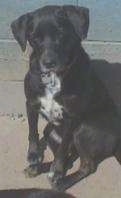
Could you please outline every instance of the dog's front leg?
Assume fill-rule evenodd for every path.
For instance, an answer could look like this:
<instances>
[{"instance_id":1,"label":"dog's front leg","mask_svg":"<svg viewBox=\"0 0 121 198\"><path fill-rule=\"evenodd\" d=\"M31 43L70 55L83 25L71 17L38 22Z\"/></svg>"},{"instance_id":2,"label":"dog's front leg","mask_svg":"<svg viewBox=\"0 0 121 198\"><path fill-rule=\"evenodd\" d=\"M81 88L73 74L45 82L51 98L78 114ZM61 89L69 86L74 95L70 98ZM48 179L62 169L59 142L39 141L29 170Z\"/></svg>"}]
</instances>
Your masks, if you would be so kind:
<instances>
[{"instance_id":1,"label":"dog's front leg","mask_svg":"<svg viewBox=\"0 0 121 198\"><path fill-rule=\"evenodd\" d=\"M28 136L29 142L28 156L28 160L31 165L36 164L38 163L39 155L39 141L38 126L38 114L37 110L35 110L33 106L27 101L26 103L27 113L28 118L29 130L29 138Z\"/></svg>"},{"instance_id":2,"label":"dog's front leg","mask_svg":"<svg viewBox=\"0 0 121 198\"><path fill-rule=\"evenodd\" d=\"M32 104L28 101L26 103L27 114L28 118L29 130L29 138L28 136L29 142L28 155L27 157L30 165L29 166L26 170L25 168L25 175L26 173L29 177L36 176L38 172L39 156L39 142L38 125L38 116L39 116L37 111Z\"/></svg>"}]
</instances>

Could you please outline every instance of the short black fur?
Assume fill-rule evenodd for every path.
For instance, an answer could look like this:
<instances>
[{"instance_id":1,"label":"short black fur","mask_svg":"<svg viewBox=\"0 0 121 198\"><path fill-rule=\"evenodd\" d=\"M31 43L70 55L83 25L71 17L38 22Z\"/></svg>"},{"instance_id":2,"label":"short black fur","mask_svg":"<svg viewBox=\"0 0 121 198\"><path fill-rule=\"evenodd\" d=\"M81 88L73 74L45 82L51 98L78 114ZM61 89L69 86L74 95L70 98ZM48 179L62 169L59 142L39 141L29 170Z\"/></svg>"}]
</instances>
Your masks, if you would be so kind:
<instances>
[{"instance_id":1,"label":"short black fur","mask_svg":"<svg viewBox=\"0 0 121 198\"><path fill-rule=\"evenodd\" d=\"M90 59L80 43L87 35L89 23L89 12L87 8L84 8L72 6L48 6L24 15L12 23L12 28L14 36L19 43L23 51L25 52L27 40L32 47L33 51L30 57L30 68L25 78L25 94L27 99L26 103L29 127L29 143L28 158L30 165L26 172L31 176L38 174L38 163L42 163L46 146L48 143L54 153L55 159L49 171L54 174L50 179L53 187L60 190L64 190L85 177L96 170L99 163L107 157L114 156L121 162L120 137L120 118L114 103L102 82L99 80L90 64ZM42 82L42 74L49 74L53 72L57 75L61 82L61 89L54 97L54 99L58 104L63 106L63 119L59 120L59 125L57 126L53 123L49 122L44 131L44 137L39 143L38 126L37 128L39 111L41 107L41 103L38 97L44 97L46 85ZM80 157L81 163L80 169L73 175L65 177L67 171L78 157ZM61 138L62 142L60 143L52 138L54 132ZM40 146L42 150L38 150Z\"/></svg>"}]
</instances>

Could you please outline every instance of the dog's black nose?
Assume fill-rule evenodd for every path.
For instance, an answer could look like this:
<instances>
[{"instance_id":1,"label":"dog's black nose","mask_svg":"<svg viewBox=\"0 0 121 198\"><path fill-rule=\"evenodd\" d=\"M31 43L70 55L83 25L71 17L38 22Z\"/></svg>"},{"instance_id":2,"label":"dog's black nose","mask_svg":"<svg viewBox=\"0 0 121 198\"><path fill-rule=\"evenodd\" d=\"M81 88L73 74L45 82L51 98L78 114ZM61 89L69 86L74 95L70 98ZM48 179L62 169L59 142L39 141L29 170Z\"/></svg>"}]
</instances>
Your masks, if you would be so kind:
<instances>
[{"instance_id":1,"label":"dog's black nose","mask_svg":"<svg viewBox=\"0 0 121 198\"><path fill-rule=\"evenodd\" d=\"M55 61L50 59L47 59L43 61L43 64L48 68L52 68L56 66L56 65Z\"/></svg>"}]
</instances>

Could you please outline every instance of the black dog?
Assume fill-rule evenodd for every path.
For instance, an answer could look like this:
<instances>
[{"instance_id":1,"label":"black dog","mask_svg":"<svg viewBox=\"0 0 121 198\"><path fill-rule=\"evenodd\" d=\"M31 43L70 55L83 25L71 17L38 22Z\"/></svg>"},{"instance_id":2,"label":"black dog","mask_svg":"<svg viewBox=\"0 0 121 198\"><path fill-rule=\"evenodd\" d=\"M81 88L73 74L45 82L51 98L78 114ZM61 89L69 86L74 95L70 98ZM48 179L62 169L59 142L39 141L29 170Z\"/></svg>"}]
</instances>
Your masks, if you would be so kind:
<instances>
[{"instance_id":1,"label":"black dog","mask_svg":"<svg viewBox=\"0 0 121 198\"><path fill-rule=\"evenodd\" d=\"M46 189L15 189L17 190L13 189L15 190L9 189L11 190L0 190L0 198L75 198L72 195L63 193L59 193L59 192Z\"/></svg>"},{"instance_id":2,"label":"black dog","mask_svg":"<svg viewBox=\"0 0 121 198\"><path fill-rule=\"evenodd\" d=\"M28 170L29 175L36 175L38 171L37 163L43 159L43 149L39 150L39 141L37 125L39 112L53 125L58 125L63 128L63 132L61 133L61 137L63 136L66 130L76 126L80 119L79 110L78 101L80 103L78 95L81 87L77 85L83 86L84 77L83 71L87 74L89 65L88 61L88 57L80 45L80 41L87 36L87 34L89 23L89 12L87 8L68 6L48 6L24 15L12 23L11 27L15 38L19 43L23 51L25 51L27 42L28 40L33 49L30 59L30 69L25 78L25 92L27 100L26 107L27 105L27 111L29 126L29 142L28 159L30 163L30 167ZM52 133L49 139L54 139L55 144L58 143L57 137ZM56 153L57 149L56 145L50 144L54 149L54 153ZM43 147L44 138L43 140L42 138L40 147ZM71 123L72 126L67 126L67 122ZM47 130L45 130L46 136L47 138Z\"/></svg>"},{"instance_id":3,"label":"black dog","mask_svg":"<svg viewBox=\"0 0 121 198\"><path fill-rule=\"evenodd\" d=\"M25 92L27 99L27 109L30 133L29 134L29 140L30 144L29 149L28 156L31 166L30 172L35 171L39 160L39 141L37 129L38 115L39 111L49 122L49 124L45 130L45 137L41 142L47 140L55 154L55 160L51 167L49 177L53 186L61 190L64 190L88 175L96 170L99 163L106 158L114 155L120 163L121 159L120 144L120 119L115 106L106 89L102 83L97 77L90 64L89 58L80 44L80 41L87 35L89 20L88 10L89 9L71 6L65 6L61 7L57 6L49 6L23 16L16 20L12 25L13 34L21 46L22 50L25 50L27 39L34 50L30 58L30 69L25 78ZM66 172L70 165L79 155L81 162L81 168L75 174L65 177ZM43 149L41 149L41 161L43 154Z\"/></svg>"}]
</instances>

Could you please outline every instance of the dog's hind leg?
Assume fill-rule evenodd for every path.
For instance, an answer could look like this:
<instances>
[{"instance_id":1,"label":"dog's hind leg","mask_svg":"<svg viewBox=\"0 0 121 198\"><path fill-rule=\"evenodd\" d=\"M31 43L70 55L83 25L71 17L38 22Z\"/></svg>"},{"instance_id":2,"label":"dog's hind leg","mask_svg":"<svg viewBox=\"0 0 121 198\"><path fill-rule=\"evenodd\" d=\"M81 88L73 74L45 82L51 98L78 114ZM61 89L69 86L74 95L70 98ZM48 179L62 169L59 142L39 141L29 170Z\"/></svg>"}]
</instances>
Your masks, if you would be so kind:
<instances>
[{"instance_id":1,"label":"dog's hind leg","mask_svg":"<svg viewBox=\"0 0 121 198\"><path fill-rule=\"evenodd\" d=\"M69 188L71 187L78 182L86 177L92 173L94 173L96 171L97 167L97 165L96 167L94 161L91 161L93 160L86 158L88 159L84 158L86 159L80 159L80 166L79 170L73 173L58 180L52 183L51 184L53 189L55 189L59 191L64 191Z\"/></svg>"},{"instance_id":2,"label":"dog's hind leg","mask_svg":"<svg viewBox=\"0 0 121 198\"><path fill-rule=\"evenodd\" d=\"M70 187L81 180L97 170L98 162L99 162L97 158L94 157L97 156L97 146L98 142L95 146L94 142L95 142L97 138L95 140L96 132L95 130L93 133L93 128L89 127L91 126L84 126L86 125L79 127L79 130L76 130L74 134L74 139L73 137L75 147L78 155L80 158L80 166L79 170L72 174L67 176L61 177L59 178L57 171L56 174L51 179L51 183L52 187L60 191L63 191ZM94 134L94 139L93 137ZM91 133L91 137L90 135Z\"/></svg>"},{"instance_id":3,"label":"dog's hind leg","mask_svg":"<svg viewBox=\"0 0 121 198\"><path fill-rule=\"evenodd\" d=\"M67 165L65 168L65 163L67 158L68 158L69 149L69 145L70 145L73 139L73 130L74 130L76 126L75 127L75 122L71 122L73 121L69 119L67 121L67 119L63 122L62 127L60 126L58 126L62 129L63 133L62 140L58 147L56 151L54 160L50 169L50 171L48 175L48 177L50 181L50 183L55 180L57 180L63 177L64 175L65 177L65 172Z\"/></svg>"},{"instance_id":4,"label":"dog's hind leg","mask_svg":"<svg viewBox=\"0 0 121 198\"><path fill-rule=\"evenodd\" d=\"M66 176L66 172L73 167L73 163L79 158L79 156L75 147L74 143L72 142L70 145L69 152L68 150L68 155L65 160L64 164L65 174Z\"/></svg>"}]
</instances>

